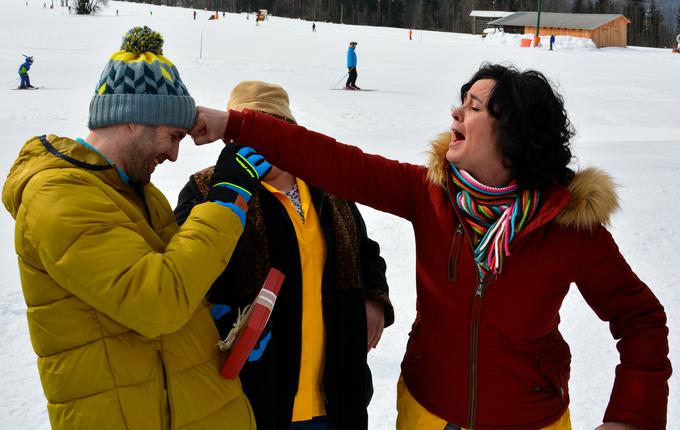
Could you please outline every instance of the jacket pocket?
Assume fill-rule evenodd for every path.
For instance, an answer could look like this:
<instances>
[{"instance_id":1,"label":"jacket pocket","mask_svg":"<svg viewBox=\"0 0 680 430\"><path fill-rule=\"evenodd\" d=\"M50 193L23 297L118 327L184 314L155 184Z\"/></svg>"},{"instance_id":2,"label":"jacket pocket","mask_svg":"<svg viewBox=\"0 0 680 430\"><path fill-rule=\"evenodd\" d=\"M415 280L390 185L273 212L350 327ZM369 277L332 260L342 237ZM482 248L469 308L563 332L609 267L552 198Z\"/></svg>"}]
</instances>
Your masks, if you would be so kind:
<instances>
[{"instance_id":1,"label":"jacket pocket","mask_svg":"<svg viewBox=\"0 0 680 430\"><path fill-rule=\"evenodd\" d=\"M568 375L564 367L555 359L543 353L537 353L538 370L549 383L549 387L536 387L537 392L543 389L553 390L558 397L561 405L567 401L568 397Z\"/></svg>"},{"instance_id":2,"label":"jacket pocket","mask_svg":"<svg viewBox=\"0 0 680 430\"><path fill-rule=\"evenodd\" d=\"M463 240L463 229L460 223L457 226L451 242L451 246L449 255L448 274L449 281L453 282L456 281L457 275L457 270L458 258L462 244Z\"/></svg>"}]
</instances>

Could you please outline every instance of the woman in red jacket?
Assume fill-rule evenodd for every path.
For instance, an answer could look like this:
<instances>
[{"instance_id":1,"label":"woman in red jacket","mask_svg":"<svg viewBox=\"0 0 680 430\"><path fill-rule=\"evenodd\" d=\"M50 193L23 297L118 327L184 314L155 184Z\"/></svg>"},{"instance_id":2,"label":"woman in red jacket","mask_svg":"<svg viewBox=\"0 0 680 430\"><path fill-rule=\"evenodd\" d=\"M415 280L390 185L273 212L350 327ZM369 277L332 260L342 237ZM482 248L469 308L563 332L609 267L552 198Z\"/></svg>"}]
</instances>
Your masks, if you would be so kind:
<instances>
[{"instance_id":1,"label":"woman in red jacket","mask_svg":"<svg viewBox=\"0 0 680 430\"><path fill-rule=\"evenodd\" d=\"M557 430L569 429L569 394L570 350L558 330L560 308L571 284L576 284L586 301L602 320L608 321L621 356L611 396L600 430L638 429L655 430L665 429L670 366L665 311L652 292L630 269L605 226L618 201L610 177L595 168L575 173L567 167L572 158L568 143L574 134L560 97L541 73L485 64L461 89L461 105L452 110L452 129L433 143L428 167L417 166L363 153L360 149L255 112L229 112L200 108L192 134L198 144L224 137L254 147L272 163L336 195L403 217L413 224L416 243L417 312L403 362L398 397L397 429Z\"/></svg>"}]
</instances>

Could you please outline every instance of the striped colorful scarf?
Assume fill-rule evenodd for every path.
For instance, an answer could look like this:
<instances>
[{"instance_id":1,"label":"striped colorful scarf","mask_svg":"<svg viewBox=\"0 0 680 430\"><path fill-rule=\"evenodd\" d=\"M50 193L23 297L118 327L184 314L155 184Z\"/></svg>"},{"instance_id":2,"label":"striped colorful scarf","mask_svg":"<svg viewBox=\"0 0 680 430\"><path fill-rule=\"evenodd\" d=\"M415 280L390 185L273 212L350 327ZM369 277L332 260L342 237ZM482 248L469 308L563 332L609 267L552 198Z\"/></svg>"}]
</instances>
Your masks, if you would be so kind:
<instances>
[{"instance_id":1,"label":"striped colorful scarf","mask_svg":"<svg viewBox=\"0 0 680 430\"><path fill-rule=\"evenodd\" d=\"M485 275L491 272L497 275L501 271L504 259L510 255L509 245L516 236L529 222L537 211L540 197L540 191L521 190L515 180L505 187L491 187L480 183L466 171L457 169L451 162L453 183L460 189L456 196L456 203L463 213L468 224L474 233L473 243L476 247L474 251L474 258L480 270L480 274Z\"/></svg>"}]
</instances>

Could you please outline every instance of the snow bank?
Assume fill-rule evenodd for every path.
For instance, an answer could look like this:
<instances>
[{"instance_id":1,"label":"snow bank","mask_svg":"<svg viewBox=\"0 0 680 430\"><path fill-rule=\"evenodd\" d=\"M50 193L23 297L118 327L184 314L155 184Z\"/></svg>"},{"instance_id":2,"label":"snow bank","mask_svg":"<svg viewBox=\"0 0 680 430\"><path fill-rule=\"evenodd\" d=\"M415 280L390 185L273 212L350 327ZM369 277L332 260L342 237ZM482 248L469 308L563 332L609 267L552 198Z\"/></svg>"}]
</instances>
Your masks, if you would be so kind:
<instances>
[{"instance_id":1,"label":"snow bank","mask_svg":"<svg viewBox=\"0 0 680 430\"><path fill-rule=\"evenodd\" d=\"M567 36L555 36L554 50L593 50L597 48L592 39ZM534 34L515 34L500 32L487 35L483 40L486 44L506 45L520 47L521 39L533 40ZM549 43L550 35L541 35L541 45L539 49L549 50Z\"/></svg>"}]
</instances>

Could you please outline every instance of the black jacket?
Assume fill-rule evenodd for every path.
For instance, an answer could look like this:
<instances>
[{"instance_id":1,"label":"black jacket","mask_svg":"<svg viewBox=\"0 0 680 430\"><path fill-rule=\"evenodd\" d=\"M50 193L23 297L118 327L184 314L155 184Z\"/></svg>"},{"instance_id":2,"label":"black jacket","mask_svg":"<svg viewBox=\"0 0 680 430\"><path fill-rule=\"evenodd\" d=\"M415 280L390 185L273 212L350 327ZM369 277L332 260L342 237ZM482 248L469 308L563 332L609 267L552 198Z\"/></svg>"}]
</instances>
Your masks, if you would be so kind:
<instances>
[{"instance_id":1,"label":"black jacket","mask_svg":"<svg viewBox=\"0 0 680 430\"><path fill-rule=\"evenodd\" d=\"M379 245L367 237L365 225L355 204L343 201L316 188L310 187L313 204L319 217L327 248L327 254L322 283L322 303L326 337L325 366L322 389L329 424L336 430L367 430L367 407L373 392L371 376L367 363L367 341L365 299L370 298L384 304L386 327L394 321L385 275L386 265L379 253ZM285 209L275 196L262 187L253 196L250 202L245 231L228 266L212 287L208 295L210 302L230 305L234 309L252 302L270 266L281 270L286 276L269 323L272 336L260 360L246 363L239 376L253 408L259 430L289 430L294 401L298 386L301 344L302 288L299 250L294 227ZM202 202L206 189L206 170L193 176L180 193L176 214L180 223L186 219L193 205ZM230 329L234 318L223 318L216 323L224 337ZM347 240L338 230L346 231L350 226L356 239Z\"/></svg>"}]
</instances>

